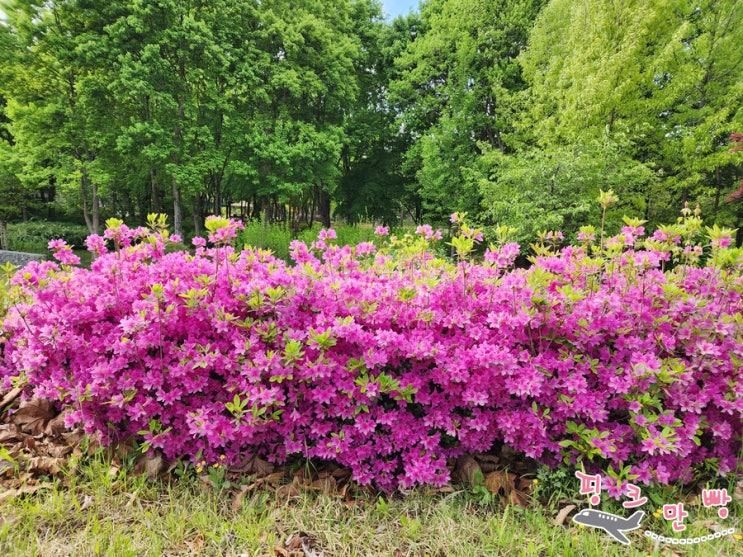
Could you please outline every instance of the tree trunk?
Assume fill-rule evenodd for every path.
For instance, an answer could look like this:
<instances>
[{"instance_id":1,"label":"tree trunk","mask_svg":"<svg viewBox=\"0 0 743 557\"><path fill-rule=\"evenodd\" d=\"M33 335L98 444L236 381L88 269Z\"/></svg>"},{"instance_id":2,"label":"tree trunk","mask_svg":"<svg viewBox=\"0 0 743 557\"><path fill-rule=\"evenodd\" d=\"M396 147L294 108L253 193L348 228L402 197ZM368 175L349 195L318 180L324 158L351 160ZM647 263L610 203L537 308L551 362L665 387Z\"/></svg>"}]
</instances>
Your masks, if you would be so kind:
<instances>
[{"instance_id":1,"label":"tree trunk","mask_svg":"<svg viewBox=\"0 0 743 557\"><path fill-rule=\"evenodd\" d=\"M311 204L310 209L308 215L308 219L307 224L310 229L313 226L316 209L316 202L317 196L313 193L311 196Z\"/></svg>"},{"instance_id":2,"label":"tree trunk","mask_svg":"<svg viewBox=\"0 0 743 557\"><path fill-rule=\"evenodd\" d=\"M154 213L161 213L162 209L159 197L158 185L156 173L154 167L150 167L149 176L150 174L150 199L151 211Z\"/></svg>"},{"instance_id":3,"label":"tree trunk","mask_svg":"<svg viewBox=\"0 0 743 557\"><path fill-rule=\"evenodd\" d=\"M262 221L264 226L270 224L271 220L271 199L267 197L262 200L263 212Z\"/></svg>"},{"instance_id":4,"label":"tree trunk","mask_svg":"<svg viewBox=\"0 0 743 557\"><path fill-rule=\"evenodd\" d=\"M173 161L176 166L180 166L181 152L183 145L182 127L185 116L185 101L182 93L178 97L178 118L174 130L174 135L176 150L173 156ZM172 176L173 213L173 229L175 234L183 236L182 221L181 193L175 176ZM185 67L181 61L179 68L179 77L184 85L186 82Z\"/></svg>"},{"instance_id":5,"label":"tree trunk","mask_svg":"<svg viewBox=\"0 0 743 557\"><path fill-rule=\"evenodd\" d=\"M100 206L98 194L97 186L94 182L92 185L92 225L94 234L98 234L100 227Z\"/></svg>"},{"instance_id":6,"label":"tree trunk","mask_svg":"<svg viewBox=\"0 0 743 557\"><path fill-rule=\"evenodd\" d=\"M204 219L203 214L203 203L201 195L197 195L194 200L193 213L194 230L194 234L197 236L201 234L201 227Z\"/></svg>"},{"instance_id":7,"label":"tree trunk","mask_svg":"<svg viewBox=\"0 0 743 557\"><path fill-rule=\"evenodd\" d=\"M716 186L712 215L713 221L716 217L719 209L721 194L722 187L722 183L720 174L720 170L718 167L715 172L715 186Z\"/></svg>"},{"instance_id":8,"label":"tree trunk","mask_svg":"<svg viewBox=\"0 0 743 557\"><path fill-rule=\"evenodd\" d=\"M125 215L125 220L133 224L139 222L137 219L135 210L130 191L124 190L124 195Z\"/></svg>"},{"instance_id":9,"label":"tree trunk","mask_svg":"<svg viewBox=\"0 0 743 557\"><path fill-rule=\"evenodd\" d=\"M325 190L321 184L318 188L317 194L318 198L318 209L321 222L324 228L331 228L331 202L329 193Z\"/></svg>"},{"instance_id":10,"label":"tree trunk","mask_svg":"<svg viewBox=\"0 0 743 557\"><path fill-rule=\"evenodd\" d=\"M4 220L0 220L0 249L5 250L9 249L8 248L7 224Z\"/></svg>"},{"instance_id":11,"label":"tree trunk","mask_svg":"<svg viewBox=\"0 0 743 557\"><path fill-rule=\"evenodd\" d=\"M80 190L81 195L83 216L87 227L90 234L94 234L98 232L93 228L93 222L91 219L90 213L88 209L88 203L87 199L88 193L88 181L87 174L84 169L80 178Z\"/></svg>"},{"instance_id":12,"label":"tree trunk","mask_svg":"<svg viewBox=\"0 0 743 557\"><path fill-rule=\"evenodd\" d=\"M173 206L173 227L174 233L182 236L183 232L182 223L182 212L180 191L175 179L173 179L172 184Z\"/></svg>"},{"instance_id":13,"label":"tree trunk","mask_svg":"<svg viewBox=\"0 0 743 557\"><path fill-rule=\"evenodd\" d=\"M261 216L261 205L260 200L258 196L254 194L252 198L251 211L250 218L256 220L260 220Z\"/></svg>"}]
</instances>

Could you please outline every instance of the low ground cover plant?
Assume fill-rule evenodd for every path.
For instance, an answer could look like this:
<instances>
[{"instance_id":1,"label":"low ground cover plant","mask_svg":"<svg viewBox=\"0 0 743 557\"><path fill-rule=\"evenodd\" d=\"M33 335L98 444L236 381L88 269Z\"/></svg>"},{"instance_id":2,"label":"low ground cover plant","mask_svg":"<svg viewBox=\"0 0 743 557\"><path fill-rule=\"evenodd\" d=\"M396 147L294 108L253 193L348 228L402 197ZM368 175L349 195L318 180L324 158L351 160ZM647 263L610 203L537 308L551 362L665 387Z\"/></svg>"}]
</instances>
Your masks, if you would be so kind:
<instances>
[{"instance_id":1,"label":"low ground cover plant","mask_svg":"<svg viewBox=\"0 0 743 557\"><path fill-rule=\"evenodd\" d=\"M63 239L69 244L77 249L85 246L85 239L89 233L87 228L83 225L51 221L28 221L17 223L8 224L8 237L10 250L39 252L45 250L50 238Z\"/></svg>"},{"instance_id":2,"label":"low ground cover plant","mask_svg":"<svg viewBox=\"0 0 743 557\"><path fill-rule=\"evenodd\" d=\"M314 242L292 241L289 264L260 249L232 247L242 224L219 217L207 218L208 238L194 238L194 253L166 249L181 238L169 235L163 218L152 216L149 227L132 229L112 219L104 235L88 237L87 246L96 259L85 269L64 241L50 242L56 261L32 262L13 276L10 308L3 324L3 386L23 386L29 394L54 400L65 408L67 425L80 424L107 443L133 439L169 458L196 462L238 464L255 455L280 464L296 456L333 461L350 468L356 481L389 490L423 484L440 485L449 481L448 459L505 444L535 460L608 471L611 492L620 495L627 480L643 484L692 480L733 471L740 446L742 403L743 317L741 250L730 245L732 231L704 227L698 215L687 209L677 223L646 235L642 221L630 219L615 237L588 226L581 229L578 245L565 245L559 231L545 232L532 248L531 267L520 270L512 266L521 249L501 227L482 257L473 258L483 234L467 225L465 215L452 215L454 260L435 256L442 233L426 226L400 238L379 227L377 241L337 246L334 230L322 230ZM614 200L604 195L604 209Z\"/></svg>"},{"instance_id":3,"label":"low ground cover plant","mask_svg":"<svg viewBox=\"0 0 743 557\"><path fill-rule=\"evenodd\" d=\"M294 236L290 227L282 224L269 224L254 220L245 223L244 227L238 235L238 245L247 244L256 248L268 249L272 251L275 256L286 261L290 261L290 243L296 238L309 244L315 240L321 228L318 222L311 228L302 229ZM335 242L340 245L354 245L374 239L374 227L367 224L350 225L346 224L339 224L334 227L337 237ZM406 232L404 227L397 227L396 232Z\"/></svg>"}]
</instances>

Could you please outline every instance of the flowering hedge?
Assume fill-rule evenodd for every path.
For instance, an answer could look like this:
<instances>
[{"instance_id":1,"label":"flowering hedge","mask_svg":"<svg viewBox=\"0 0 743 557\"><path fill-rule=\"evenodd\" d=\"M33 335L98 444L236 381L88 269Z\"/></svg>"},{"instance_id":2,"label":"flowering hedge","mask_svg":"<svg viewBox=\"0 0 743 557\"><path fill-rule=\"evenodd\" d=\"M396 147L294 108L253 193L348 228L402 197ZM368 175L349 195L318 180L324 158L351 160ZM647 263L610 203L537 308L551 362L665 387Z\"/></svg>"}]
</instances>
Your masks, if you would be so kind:
<instances>
[{"instance_id":1,"label":"flowering hedge","mask_svg":"<svg viewBox=\"0 0 743 557\"><path fill-rule=\"evenodd\" d=\"M314 244L292 243L292 265L254 248L237 251L230 246L240 224L213 216L206 221L210 239L195 238L195 253L166 251L170 238L162 220L153 217L149 228L130 229L113 220L103 236L90 236L86 245L97 256L89 269L76 266L77 258L63 241L51 244L58 262L31 262L13 278L18 298L4 322L3 380L23 384L35 395L56 400L67 408L69 425L79 423L108 442L134 437L172 458L238 463L255 454L278 463L297 455L332 460L351 468L356 480L386 489L448 482L447 460L464 453L488 451L498 440L543 463L576 462L611 470L618 483L688 481L701 472L730 472L735 466L741 431L742 291L740 250L729 247L730 231L708 228L710 243L701 246L701 221L688 213L678 224L662 228L645 240L642 222L631 220L618 236L599 240L591 227L582 228L577 245L562 247L559 232L542 235L529 269L512 268L520 247L507 241L508 229L495 230L500 242L490 247L478 263L470 260L483 236L454 216L456 263L435 257L429 247L441 234L422 226L418 236L336 247L332 230L324 230Z\"/></svg>"}]
</instances>

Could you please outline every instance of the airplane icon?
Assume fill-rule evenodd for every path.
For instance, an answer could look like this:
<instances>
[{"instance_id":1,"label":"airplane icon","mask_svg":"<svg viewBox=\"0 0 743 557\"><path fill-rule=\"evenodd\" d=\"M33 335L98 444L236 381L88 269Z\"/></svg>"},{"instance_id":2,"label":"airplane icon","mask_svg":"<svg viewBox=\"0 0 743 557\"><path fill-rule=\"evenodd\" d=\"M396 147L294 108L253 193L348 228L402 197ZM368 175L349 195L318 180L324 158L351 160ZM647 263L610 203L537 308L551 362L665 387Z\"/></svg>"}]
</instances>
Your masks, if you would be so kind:
<instances>
[{"instance_id":1,"label":"airplane icon","mask_svg":"<svg viewBox=\"0 0 743 557\"><path fill-rule=\"evenodd\" d=\"M585 509L573 517L573 521L579 524L604 530L608 534L615 540L623 544L627 545L631 542L623 533L638 529L645 515L644 511L637 511L628 518L624 518L620 516L592 509Z\"/></svg>"}]
</instances>

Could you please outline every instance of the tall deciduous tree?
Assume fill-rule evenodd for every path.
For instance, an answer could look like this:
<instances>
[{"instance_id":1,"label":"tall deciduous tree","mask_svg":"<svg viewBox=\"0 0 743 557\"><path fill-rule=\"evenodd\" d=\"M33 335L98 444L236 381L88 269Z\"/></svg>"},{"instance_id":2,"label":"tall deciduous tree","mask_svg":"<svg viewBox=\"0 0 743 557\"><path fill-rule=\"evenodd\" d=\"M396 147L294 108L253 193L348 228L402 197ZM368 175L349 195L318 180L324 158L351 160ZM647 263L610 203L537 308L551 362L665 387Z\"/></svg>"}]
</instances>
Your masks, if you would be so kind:
<instances>
[{"instance_id":1,"label":"tall deciduous tree","mask_svg":"<svg viewBox=\"0 0 743 557\"><path fill-rule=\"evenodd\" d=\"M397 123L398 109L389 92L389 82L400 75L393 61L416 38L416 29L420 21L416 14L398 18L389 24L382 20L381 5L375 1L359 1L354 6L355 33L361 40L361 54L356 64L356 75L359 91L356 103L350 107L344 125L344 144L342 154L342 177L337 195L339 214L352 222L364 219L381 221L388 224L410 216L419 218L419 203L417 193L413 190L414 182L402 170L402 157L410 143L409 135L404 133Z\"/></svg>"},{"instance_id":2,"label":"tall deciduous tree","mask_svg":"<svg viewBox=\"0 0 743 557\"><path fill-rule=\"evenodd\" d=\"M700 202L706 217L738 226L743 223L721 201L734 186L741 169L739 156L729 150L728 136L741 126L743 112L743 3L739 0L633 0L624 2L552 0L541 14L529 40L529 48L521 59L529 87L530 103L520 126L524 133L531 136L531 145L546 149L567 147L597 141L614 142L623 146L623 168L635 161L655 175L655 179L640 185L642 196L619 193L636 210L652 221L672 220L684 201Z\"/></svg>"},{"instance_id":3,"label":"tall deciduous tree","mask_svg":"<svg viewBox=\"0 0 743 557\"><path fill-rule=\"evenodd\" d=\"M99 85L94 58L100 45L100 32L107 13L105 2L38 2L34 0L16 0L6 5L8 25L17 43L15 54L6 67L7 80L4 93L8 96L7 112L13 123L11 127L19 162L17 178L28 187L42 187L53 182L80 205L90 232L99 230L101 190L108 181L98 159L103 149L103 124L99 118Z\"/></svg>"},{"instance_id":4,"label":"tall deciduous tree","mask_svg":"<svg viewBox=\"0 0 743 557\"><path fill-rule=\"evenodd\" d=\"M431 218L442 218L454 210L478 210L481 195L468 169L486 149L494 148L502 152L509 151L509 136L513 131L513 115L518 102L518 92L526 87L517 58L526 44L529 30L543 2L539 0L431 0L422 5L422 22L420 35L396 61L403 73L391 86L397 100L403 109L400 119L400 125L415 136L416 141L406 155L408 167L418 177L425 213Z\"/></svg>"}]
</instances>

